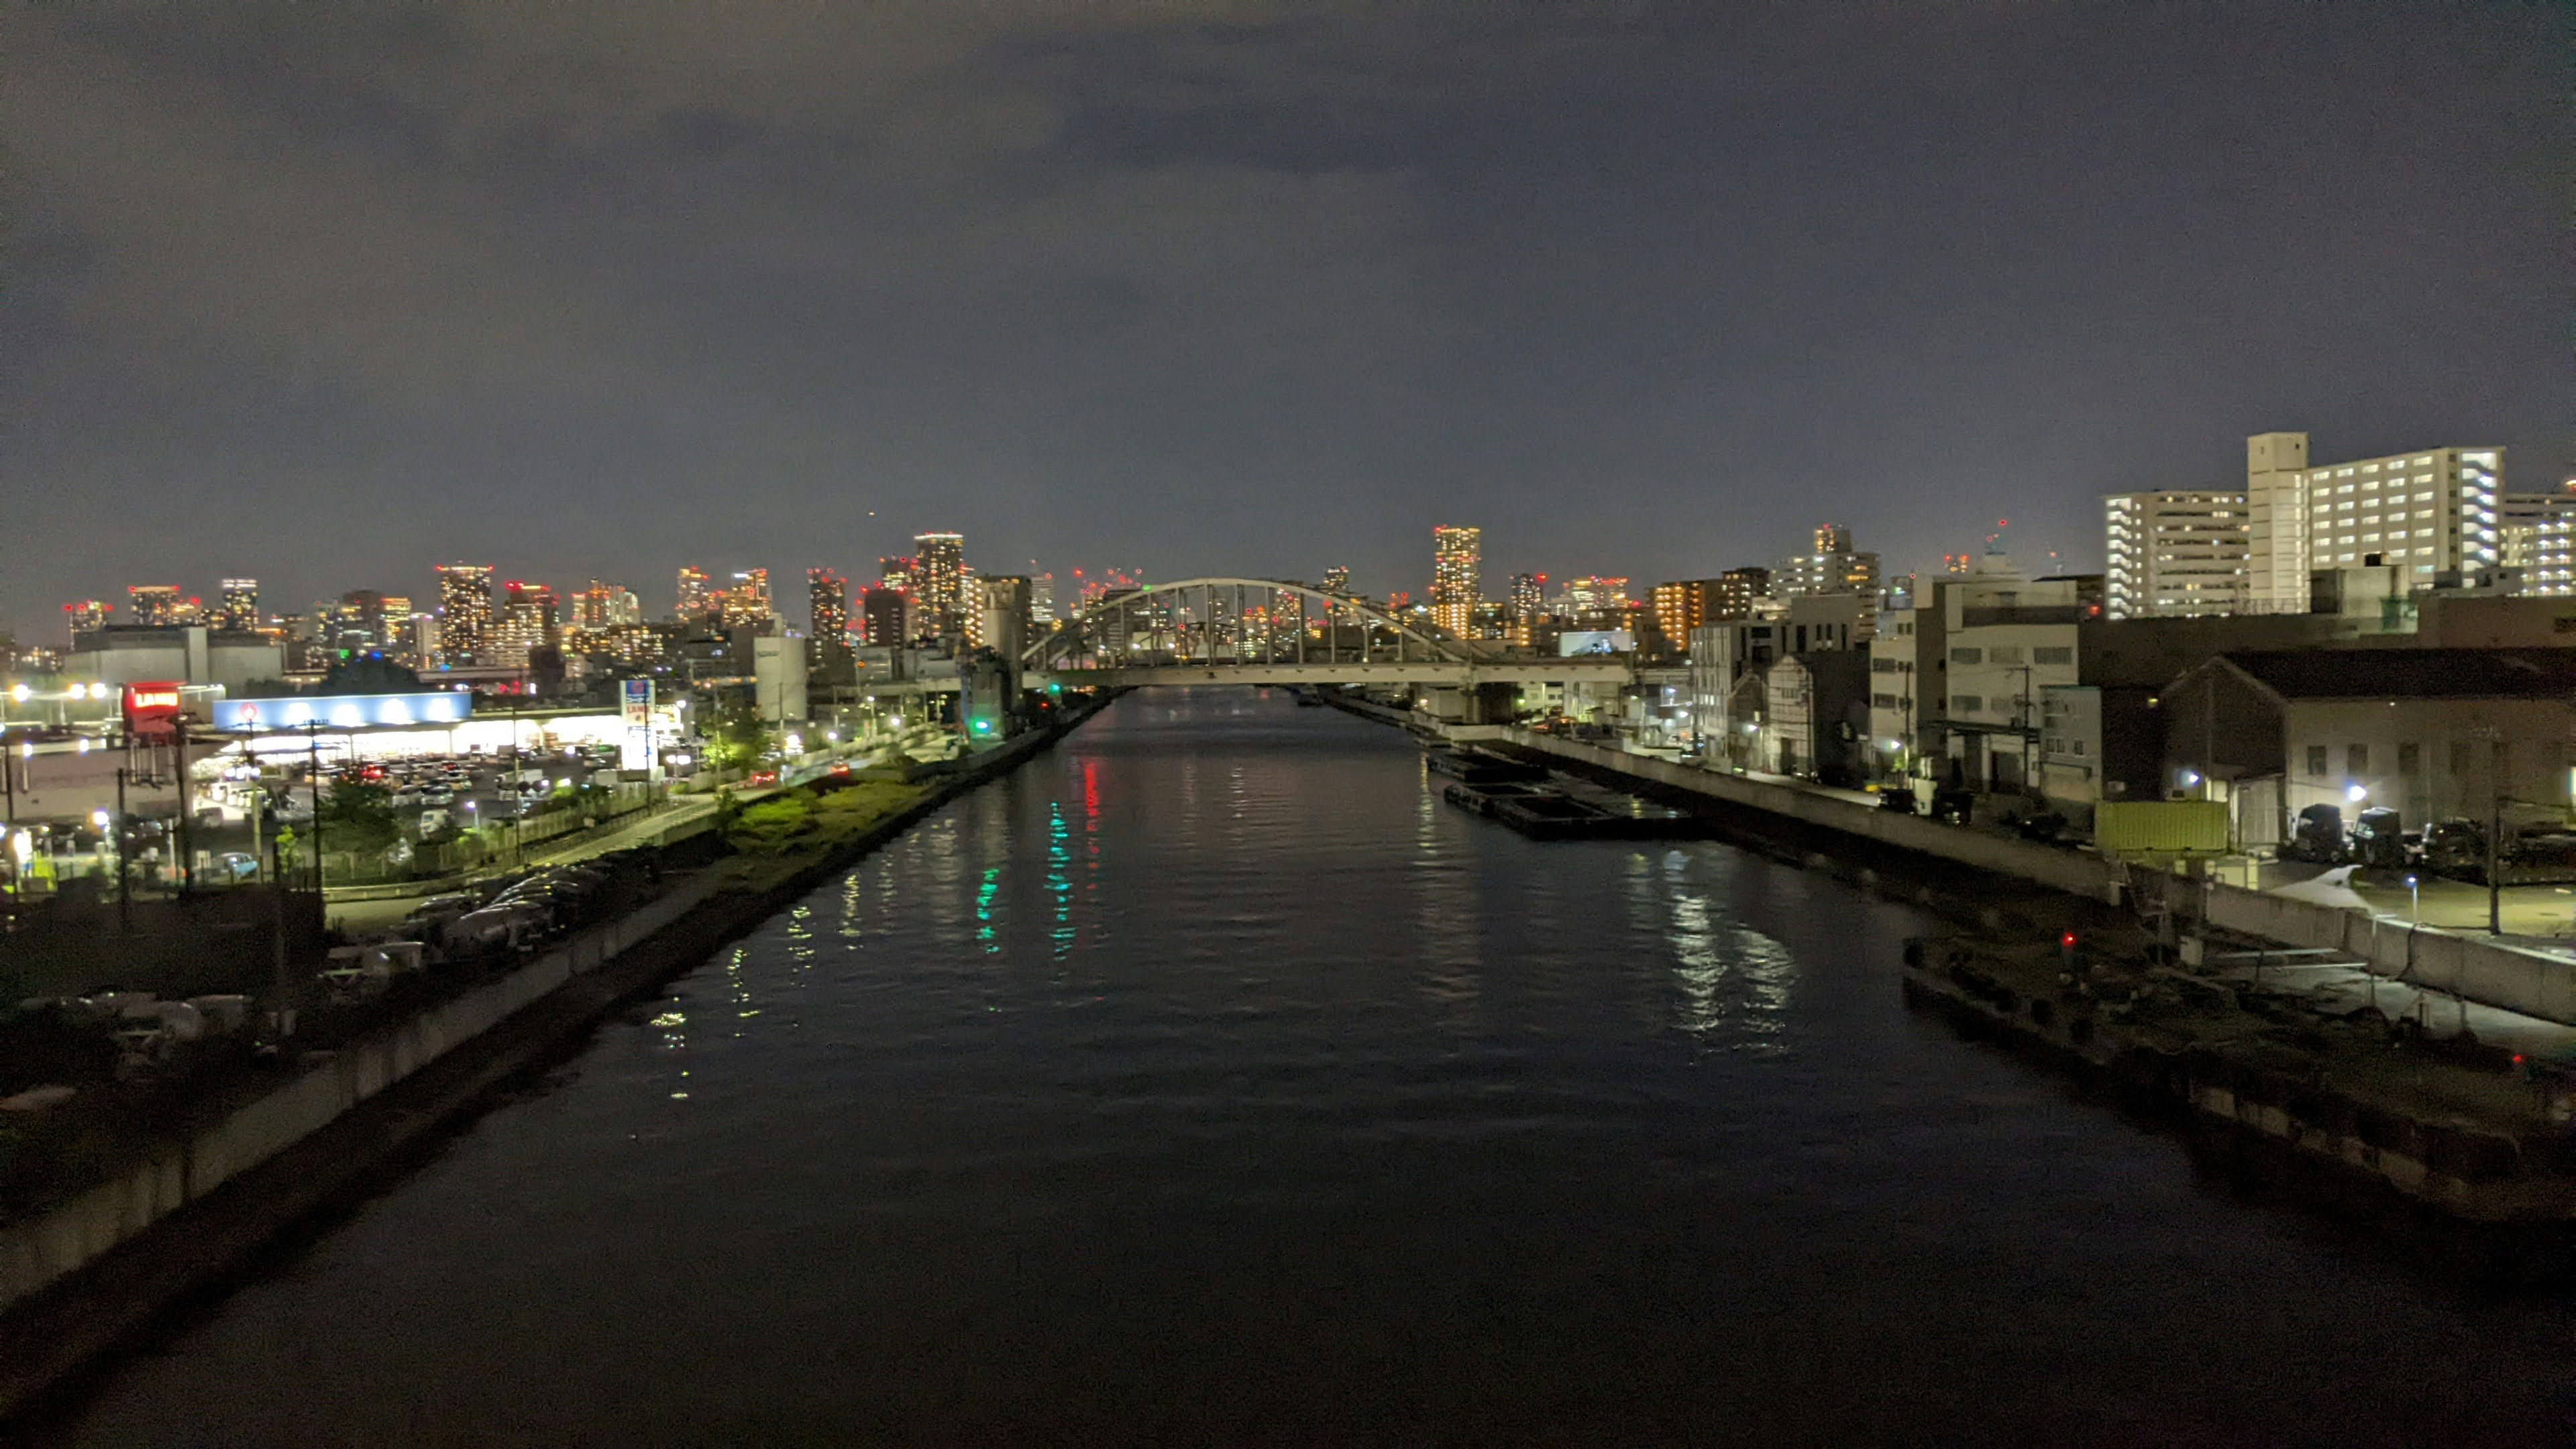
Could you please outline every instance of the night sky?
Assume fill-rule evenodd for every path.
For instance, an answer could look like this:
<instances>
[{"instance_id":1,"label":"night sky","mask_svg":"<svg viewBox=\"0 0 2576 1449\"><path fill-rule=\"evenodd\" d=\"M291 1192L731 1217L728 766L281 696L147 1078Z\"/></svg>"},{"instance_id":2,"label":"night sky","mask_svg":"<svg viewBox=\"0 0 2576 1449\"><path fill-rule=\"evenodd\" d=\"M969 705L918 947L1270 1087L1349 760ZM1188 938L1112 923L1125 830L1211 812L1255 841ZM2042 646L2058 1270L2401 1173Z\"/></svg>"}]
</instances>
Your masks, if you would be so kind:
<instances>
[{"instance_id":1,"label":"night sky","mask_svg":"<svg viewBox=\"0 0 2576 1449\"><path fill-rule=\"evenodd\" d=\"M2243 434L2304 428L2319 462L2449 442L2506 444L2512 487L2554 484L2570 463L2564 12L2548 5L1857 5L1725 6L725 5L43 8L0 11L0 623L53 643L64 599L255 573L273 610L360 586L428 596L432 562L462 558L563 587L611 576L667 609L677 564L867 573L921 528L961 529L978 566L1315 576L1343 562L1369 592L1425 586L1433 523L1482 524L1490 593L1515 569L1677 578L1775 558L1830 516L1906 570L2012 519L2016 553L2098 568L2100 492L2241 481Z\"/></svg>"}]
</instances>

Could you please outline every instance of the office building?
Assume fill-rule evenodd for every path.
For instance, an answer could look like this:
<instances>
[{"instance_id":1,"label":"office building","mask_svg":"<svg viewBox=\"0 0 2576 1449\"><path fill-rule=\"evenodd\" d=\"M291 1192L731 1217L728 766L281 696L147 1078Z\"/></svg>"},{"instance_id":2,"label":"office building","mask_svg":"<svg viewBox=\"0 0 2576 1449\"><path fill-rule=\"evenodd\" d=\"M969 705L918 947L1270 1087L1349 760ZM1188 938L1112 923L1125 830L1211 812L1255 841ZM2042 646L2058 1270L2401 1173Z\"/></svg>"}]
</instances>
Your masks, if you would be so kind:
<instances>
[{"instance_id":1,"label":"office building","mask_svg":"<svg viewBox=\"0 0 2576 1449\"><path fill-rule=\"evenodd\" d=\"M1434 622L1455 636L1468 637L1471 633L1474 610L1481 599L1481 530L1475 527L1441 526L1434 528L1434 571L1429 597Z\"/></svg>"},{"instance_id":2,"label":"office building","mask_svg":"<svg viewBox=\"0 0 2576 1449\"><path fill-rule=\"evenodd\" d=\"M2452 445L2397 455L2310 466L2306 434L2269 432L2248 439L2248 555L2245 613L2306 613L2310 604L2310 573L2343 567L2384 565L2402 568L2411 589L2429 587L2444 574L2474 574L2499 567L2502 559L2501 448Z\"/></svg>"},{"instance_id":3,"label":"office building","mask_svg":"<svg viewBox=\"0 0 2576 1449\"><path fill-rule=\"evenodd\" d=\"M2106 612L2110 618L2189 617L2242 612L2246 598L2249 539L2248 507L2245 493L2209 490L2167 490L2116 494L2105 498Z\"/></svg>"},{"instance_id":4,"label":"office building","mask_svg":"<svg viewBox=\"0 0 2576 1449\"><path fill-rule=\"evenodd\" d=\"M488 655L494 646L493 567L458 564L437 566L439 593L439 663L455 666L469 666L493 662Z\"/></svg>"}]
</instances>

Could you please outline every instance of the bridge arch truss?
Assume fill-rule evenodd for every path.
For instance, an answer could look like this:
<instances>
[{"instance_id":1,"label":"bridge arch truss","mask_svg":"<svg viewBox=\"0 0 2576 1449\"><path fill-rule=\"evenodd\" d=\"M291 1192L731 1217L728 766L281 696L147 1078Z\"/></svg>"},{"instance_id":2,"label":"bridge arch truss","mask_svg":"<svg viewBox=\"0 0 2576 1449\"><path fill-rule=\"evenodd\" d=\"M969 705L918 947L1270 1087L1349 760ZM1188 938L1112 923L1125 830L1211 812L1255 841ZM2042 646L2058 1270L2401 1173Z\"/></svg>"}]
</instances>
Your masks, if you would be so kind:
<instances>
[{"instance_id":1,"label":"bridge arch truss","mask_svg":"<svg viewBox=\"0 0 2576 1449\"><path fill-rule=\"evenodd\" d=\"M1294 581L1211 576L1146 586L1102 599L1028 647L1022 665L1036 671L1131 669L1160 666L1433 664L1457 667L1473 664L1480 655L1465 640L1406 620L1364 599Z\"/></svg>"}]
</instances>

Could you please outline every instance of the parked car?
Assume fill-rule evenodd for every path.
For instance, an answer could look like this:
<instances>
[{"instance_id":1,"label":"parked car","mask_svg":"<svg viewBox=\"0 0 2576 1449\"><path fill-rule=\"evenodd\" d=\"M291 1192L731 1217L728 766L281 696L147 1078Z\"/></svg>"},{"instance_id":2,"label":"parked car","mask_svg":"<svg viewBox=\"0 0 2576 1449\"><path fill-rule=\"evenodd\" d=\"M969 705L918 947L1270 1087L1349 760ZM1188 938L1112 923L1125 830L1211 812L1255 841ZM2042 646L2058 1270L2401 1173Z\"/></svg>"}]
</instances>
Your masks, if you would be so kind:
<instances>
[{"instance_id":1,"label":"parked car","mask_svg":"<svg viewBox=\"0 0 2576 1449\"><path fill-rule=\"evenodd\" d=\"M2360 811L2352 827L2349 840L2350 858L2356 863L2378 870L2401 871L2407 866L2407 853L2398 810L2386 807L2374 807Z\"/></svg>"},{"instance_id":2,"label":"parked car","mask_svg":"<svg viewBox=\"0 0 2576 1449\"><path fill-rule=\"evenodd\" d=\"M2449 877L2482 879L2486 862L2485 832L2482 826L2466 818L2432 822L2423 831L2416 853L2416 866L2425 872Z\"/></svg>"},{"instance_id":3,"label":"parked car","mask_svg":"<svg viewBox=\"0 0 2576 1449\"><path fill-rule=\"evenodd\" d=\"M2301 809L2293 824L2290 836L2280 848L2280 858L2326 865L2341 864L2348 849L2341 808L2328 804L2312 804Z\"/></svg>"},{"instance_id":4,"label":"parked car","mask_svg":"<svg viewBox=\"0 0 2576 1449\"><path fill-rule=\"evenodd\" d=\"M1877 808L1912 815L1920 813L1920 801L1915 791L1907 787L1882 788L1877 794Z\"/></svg>"},{"instance_id":5,"label":"parked car","mask_svg":"<svg viewBox=\"0 0 2576 1449\"><path fill-rule=\"evenodd\" d=\"M244 852L230 851L215 855L210 862L210 872L218 883L241 883L256 880L260 869L257 857Z\"/></svg>"}]
</instances>

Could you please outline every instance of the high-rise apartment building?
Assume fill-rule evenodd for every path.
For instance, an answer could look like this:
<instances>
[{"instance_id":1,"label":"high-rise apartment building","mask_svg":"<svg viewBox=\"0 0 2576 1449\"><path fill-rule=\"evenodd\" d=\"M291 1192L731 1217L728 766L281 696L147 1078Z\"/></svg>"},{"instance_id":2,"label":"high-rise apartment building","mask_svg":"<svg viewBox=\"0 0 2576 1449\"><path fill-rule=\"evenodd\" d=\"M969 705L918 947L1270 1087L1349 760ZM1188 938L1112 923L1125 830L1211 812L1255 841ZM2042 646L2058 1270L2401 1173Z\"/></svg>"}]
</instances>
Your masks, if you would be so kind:
<instances>
[{"instance_id":1,"label":"high-rise apartment building","mask_svg":"<svg viewBox=\"0 0 2576 1449\"><path fill-rule=\"evenodd\" d=\"M2310 465L2306 434L2273 432L2248 438L2248 524L2247 613L2306 613L2310 572L2376 564L2402 569L2410 587L2427 587L2444 573L2472 573L2500 565L2503 556L2502 483L2503 451L2496 447L2450 446L2342 463Z\"/></svg>"},{"instance_id":2,"label":"high-rise apartment building","mask_svg":"<svg viewBox=\"0 0 2576 1449\"><path fill-rule=\"evenodd\" d=\"M1434 623L1460 637L1470 636L1474 610L1481 599L1481 529L1474 527L1442 526L1434 528L1434 571L1429 596Z\"/></svg>"},{"instance_id":3,"label":"high-rise apartment building","mask_svg":"<svg viewBox=\"0 0 2576 1449\"><path fill-rule=\"evenodd\" d=\"M2309 561L2305 474L2308 458L2307 434L2282 432L2253 435L2247 439L2247 473L2248 545L2243 611L2251 613L2306 613L2309 606Z\"/></svg>"},{"instance_id":4,"label":"high-rise apartment building","mask_svg":"<svg viewBox=\"0 0 2576 1449\"><path fill-rule=\"evenodd\" d=\"M1875 552L1854 550L1850 531L1842 525L1828 523L1815 529L1812 553L1784 558L1771 579L1771 597L1782 600L1804 597L1851 595L1865 600L1858 637L1866 638L1874 633L1877 600L1880 593L1880 559Z\"/></svg>"},{"instance_id":5,"label":"high-rise apartment building","mask_svg":"<svg viewBox=\"0 0 2576 1449\"><path fill-rule=\"evenodd\" d=\"M2113 619L2223 615L2244 611L2250 538L2247 494L2212 490L2160 490L2111 495L2105 499L2106 616Z\"/></svg>"},{"instance_id":6,"label":"high-rise apartment building","mask_svg":"<svg viewBox=\"0 0 2576 1449\"><path fill-rule=\"evenodd\" d=\"M258 580L250 578L228 578L221 581L219 605L208 621L212 626L220 629L246 631L259 627Z\"/></svg>"},{"instance_id":7,"label":"high-rise apartment building","mask_svg":"<svg viewBox=\"0 0 2576 1449\"><path fill-rule=\"evenodd\" d=\"M716 596L716 611L722 624L729 628L738 627L766 628L776 618L767 569L758 568L734 572L731 585Z\"/></svg>"},{"instance_id":8,"label":"high-rise apartment building","mask_svg":"<svg viewBox=\"0 0 2576 1449\"><path fill-rule=\"evenodd\" d=\"M1823 524L1815 530L1812 553L1784 558L1771 580L1775 597L1788 598L1821 595L1854 594L1875 598L1879 584L1879 558L1875 552L1855 551L1849 529L1839 524Z\"/></svg>"},{"instance_id":9,"label":"high-rise apartment building","mask_svg":"<svg viewBox=\"0 0 2576 1449\"><path fill-rule=\"evenodd\" d=\"M1623 622L1629 602L1626 577L1587 576L1569 579L1559 601L1559 611L1575 619L1580 626L1588 628L1609 628Z\"/></svg>"},{"instance_id":10,"label":"high-rise apartment building","mask_svg":"<svg viewBox=\"0 0 2576 1449\"><path fill-rule=\"evenodd\" d=\"M1656 584L1649 592L1650 611L1662 636L1676 652L1687 652L1691 631L1717 619L1719 605L1724 593L1724 580L1713 578Z\"/></svg>"},{"instance_id":11,"label":"high-rise apartment building","mask_svg":"<svg viewBox=\"0 0 2576 1449\"><path fill-rule=\"evenodd\" d=\"M933 532L915 535L917 570L914 593L924 617L923 628L944 635L968 633L965 615L967 573L963 553L963 538L961 534Z\"/></svg>"},{"instance_id":12,"label":"high-rise apartment building","mask_svg":"<svg viewBox=\"0 0 2576 1449\"><path fill-rule=\"evenodd\" d=\"M860 600L859 624L862 642L873 647L901 646L912 638L911 599L904 590L883 586L863 589Z\"/></svg>"},{"instance_id":13,"label":"high-rise apartment building","mask_svg":"<svg viewBox=\"0 0 2576 1449\"><path fill-rule=\"evenodd\" d=\"M708 572L697 567L683 566L678 571L674 617L683 621L699 619L719 612Z\"/></svg>"},{"instance_id":14,"label":"high-rise apartment building","mask_svg":"<svg viewBox=\"0 0 2576 1449\"><path fill-rule=\"evenodd\" d=\"M1523 647L1532 643L1537 623L1546 613L1547 575L1539 573L1519 573L1511 576L1506 600L1505 621L1506 637Z\"/></svg>"},{"instance_id":15,"label":"high-rise apartment building","mask_svg":"<svg viewBox=\"0 0 2576 1449\"><path fill-rule=\"evenodd\" d=\"M1771 588L1771 572L1755 565L1726 570L1716 579L1717 591L1708 622L1750 620L1754 615L1756 602L1769 597Z\"/></svg>"},{"instance_id":16,"label":"high-rise apartment building","mask_svg":"<svg viewBox=\"0 0 2576 1449\"><path fill-rule=\"evenodd\" d=\"M499 618L493 630L490 662L507 667L527 668L536 650L560 646L560 620L557 597L551 588L509 580L504 586Z\"/></svg>"},{"instance_id":17,"label":"high-rise apartment building","mask_svg":"<svg viewBox=\"0 0 2576 1449\"><path fill-rule=\"evenodd\" d=\"M809 662L818 668L828 666L846 656L849 645L848 589L846 579L834 570L818 567L808 569L809 633Z\"/></svg>"},{"instance_id":18,"label":"high-rise apartment building","mask_svg":"<svg viewBox=\"0 0 2576 1449\"><path fill-rule=\"evenodd\" d=\"M1058 620L1054 574L1049 572L1035 574L1031 581L1030 609L1033 627L1043 630L1054 625Z\"/></svg>"},{"instance_id":19,"label":"high-rise apartment building","mask_svg":"<svg viewBox=\"0 0 2576 1449\"><path fill-rule=\"evenodd\" d=\"M2576 540L2576 480L2571 480L2559 493L2507 494L2499 507L2502 566L2520 572L2522 593L2543 596L2576 596L2576 559L2571 559L2571 540Z\"/></svg>"},{"instance_id":20,"label":"high-rise apartment building","mask_svg":"<svg viewBox=\"0 0 2576 1449\"><path fill-rule=\"evenodd\" d=\"M134 585L126 589L129 598L128 609L131 624L146 626L166 626L187 622L183 616L192 600L183 600L176 585Z\"/></svg>"},{"instance_id":21,"label":"high-rise apartment building","mask_svg":"<svg viewBox=\"0 0 2576 1449\"><path fill-rule=\"evenodd\" d=\"M493 591L493 567L459 564L436 566L439 589L439 662L454 665L471 665L491 662L490 653L496 643Z\"/></svg>"}]
</instances>

